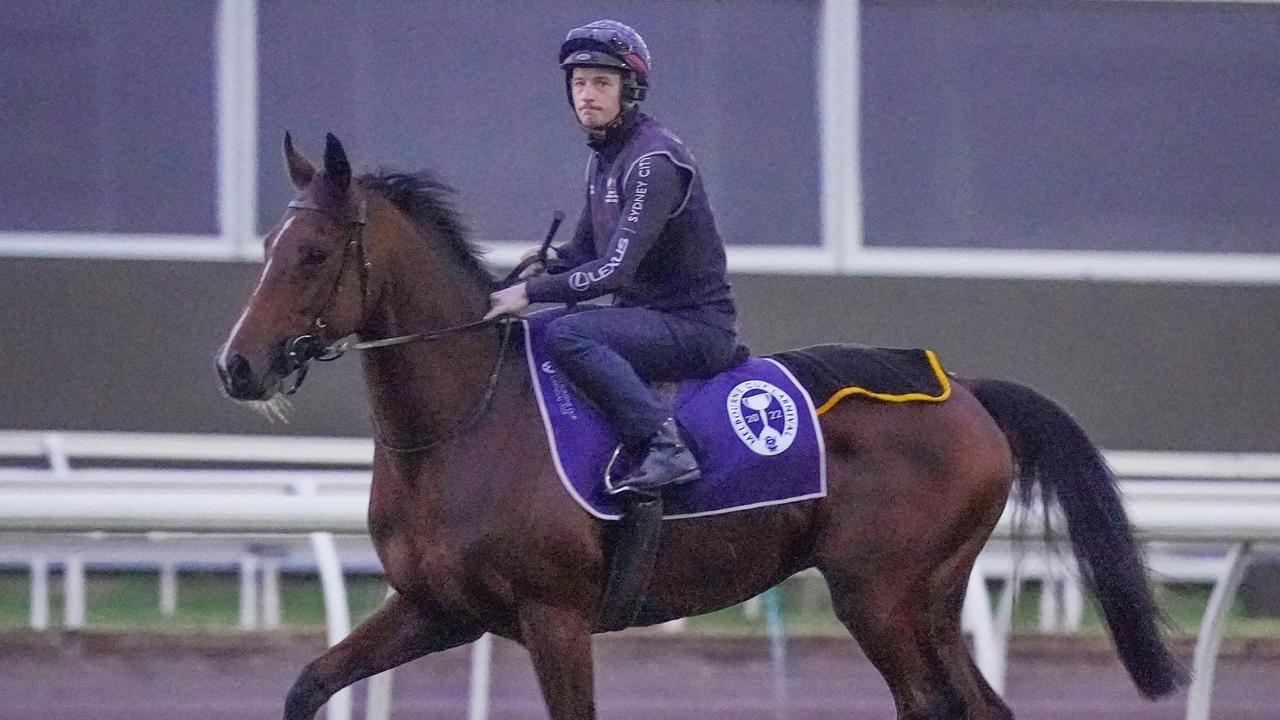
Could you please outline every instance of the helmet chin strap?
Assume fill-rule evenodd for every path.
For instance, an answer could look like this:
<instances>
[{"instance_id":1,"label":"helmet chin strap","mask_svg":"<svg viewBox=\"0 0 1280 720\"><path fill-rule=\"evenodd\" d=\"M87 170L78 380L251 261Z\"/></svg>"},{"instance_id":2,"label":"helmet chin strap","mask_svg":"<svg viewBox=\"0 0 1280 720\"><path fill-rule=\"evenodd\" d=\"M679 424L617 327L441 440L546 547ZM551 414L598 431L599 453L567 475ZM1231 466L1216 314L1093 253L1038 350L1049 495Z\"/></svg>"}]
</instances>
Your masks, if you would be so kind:
<instances>
[{"instance_id":1,"label":"helmet chin strap","mask_svg":"<svg viewBox=\"0 0 1280 720\"><path fill-rule=\"evenodd\" d=\"M596 127L588 126L577 120L577 125L587 134L590 142L595 143L601 143L607 141L612 133L625 125L628 121L638 110L638 103L625 103L619 113L608 123L602 126ZM577 118L575 109L575 121Z\"/></svg>"}]
</instances>

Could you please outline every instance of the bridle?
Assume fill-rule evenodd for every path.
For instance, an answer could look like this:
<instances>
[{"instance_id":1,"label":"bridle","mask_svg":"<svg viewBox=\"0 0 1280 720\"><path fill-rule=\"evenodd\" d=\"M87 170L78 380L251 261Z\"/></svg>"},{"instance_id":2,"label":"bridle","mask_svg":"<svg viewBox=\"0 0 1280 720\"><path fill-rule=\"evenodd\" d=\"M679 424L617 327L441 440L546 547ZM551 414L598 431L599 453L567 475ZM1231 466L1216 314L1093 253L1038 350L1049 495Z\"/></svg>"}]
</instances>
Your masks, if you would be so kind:
<instances>
[{"instance_id":1,"label":"bridle","mask_svg":"<svg viewBox=\"0 0 1280 720\"><path fill-rule=\"evenodd\" d=\"M287 396L295 393L305 378L307 363L312 360L324 362L336 360L351 350L365 350L387 347L419 341L430 341L458 331L486 325L493 321L478 321L439 330L362 342L342 341L329 346L322 346L319 336L329 325L325 317L331 311L340 295L348 256L354 254L358 261L362 318L368 301L368 276L371 266L364 249L363 231L367 223L367 203L363 198L353 214L341 217L311 202L295 200L287 204L288 208L317 211L349 226L349 239L344 245L342 261L328 300L312 321L315 332L292 337L285 342L283 355L285 378L281 380L280 391ZM287 379L296 372L295 380Z\"/></svg>"},{"instance_id":2,"label":"bridle","mask_svg":"<svg viewBox=\"0 0 1280 720\"><path fill-rule=\"evenodd\" d=\"M294 200L288 203L287 207L298 210L308 210L321 213L347 226L349 238L343 247L341 261L330 296L312 321L313 332L289 338L284 344L282 359L283 376L278 387L283 395L292 395L299 389L307 374L309 360L331 361L341 356L341 352L333 353L334 348L323 346L319 337L328 325L325 317L335 305L342 289L342 282L345 275L348 256L354 253L357 258L360 285L361 309L362 317L367 303L369 263L365 255L363 243L363 231L367 223L367 200L361 199L353 214L341 216L312 202L301 200Z\"/></svg>"},{"instance_id":3,"label":"bridle","mask_svg":"<svg viewBox=\"0 0 1280 720\"><path fill-rule=\"evenodd\" d=\"M353 214L340 215L309 201L295 200L288 203L288 208L318 212L347 225L348 239L343 248L342 260L329 298L313 320L314 332L289 338L284 344L282 359L284 375L279 384L279 391L285 395L294 395L305 379L310 361L330 362L343 356L346 352L378 349L416 342L434 341L460 332L499 323L503 329L496 360L482 396L466 417L445 434L427 443L413 446L396 446L383 439L380 432L375 432L375 440L386 449L403 455L422 452L453 438L477 422L484 414L493 398L504 362L513 326L518 322L518 318L508 316L476 321L437 330L359 342L342 341L325 347L319 337L329 324L324 318L332 309L341 293L348 256L355 254L359 275L362 318L368 301L370 264L365 251L363 241L364 229L367 224L367 200L361 199ZM499 287L505 287L518 279L521 272L535 262L545 262L547 250L564 215L557 211L550 230L537 256L524 260L499 283Z\"/></svg>"}]
</instances>

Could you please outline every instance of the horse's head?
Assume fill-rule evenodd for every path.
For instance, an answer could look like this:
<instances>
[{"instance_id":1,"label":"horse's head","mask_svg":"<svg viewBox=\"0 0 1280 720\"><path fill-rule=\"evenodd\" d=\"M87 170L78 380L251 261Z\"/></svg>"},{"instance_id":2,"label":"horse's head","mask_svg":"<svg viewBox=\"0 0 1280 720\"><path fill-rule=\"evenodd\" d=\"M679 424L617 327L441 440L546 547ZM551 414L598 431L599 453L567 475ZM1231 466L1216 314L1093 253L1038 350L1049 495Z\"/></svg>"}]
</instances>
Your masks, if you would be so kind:
<instances>
[{"instance_id":1,"label":"horse's head","mask_svg":"<svg viewBox=\"0 0 1280 720\"><path fill-rule=\"evenodd\" d=\"M295 150L287 132L284 141L284 154L290 178L299 191L280 222L265 238L265 264L258 284L216 360L217 371L229 396L239 400L264 400L273 397L279 384L294 372L304 372L306 363L335 341L358 330L367 318L371 294L368 251L363 240L367 204L339 140L328 134L323 168L318 172L304 156Z\"/></svg>"}]
</instances>

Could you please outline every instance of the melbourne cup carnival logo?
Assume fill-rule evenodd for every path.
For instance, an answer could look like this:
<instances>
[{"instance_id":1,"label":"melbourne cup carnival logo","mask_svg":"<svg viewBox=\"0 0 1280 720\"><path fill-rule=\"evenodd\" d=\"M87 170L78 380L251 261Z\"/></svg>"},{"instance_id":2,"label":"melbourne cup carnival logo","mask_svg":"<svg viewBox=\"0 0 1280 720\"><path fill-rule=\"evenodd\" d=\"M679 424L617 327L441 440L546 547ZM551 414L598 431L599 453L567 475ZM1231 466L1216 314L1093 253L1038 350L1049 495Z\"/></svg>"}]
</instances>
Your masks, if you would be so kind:
<instances>
[{"instance_id":1,"label":"melbourne cup carnival logo","mask_svg":"<svg viewBox=\"0 0 1280 720\"><path fill-rule=\"evenodd\" d=\"M796 437L799 424L796 404L788 394L770 383L760 380L749 380L736 385L727 396L727 410L730 422L737 436L751 450L759 455L768 456L781 454L788 449Z\"/></svg>"}]
</instances>

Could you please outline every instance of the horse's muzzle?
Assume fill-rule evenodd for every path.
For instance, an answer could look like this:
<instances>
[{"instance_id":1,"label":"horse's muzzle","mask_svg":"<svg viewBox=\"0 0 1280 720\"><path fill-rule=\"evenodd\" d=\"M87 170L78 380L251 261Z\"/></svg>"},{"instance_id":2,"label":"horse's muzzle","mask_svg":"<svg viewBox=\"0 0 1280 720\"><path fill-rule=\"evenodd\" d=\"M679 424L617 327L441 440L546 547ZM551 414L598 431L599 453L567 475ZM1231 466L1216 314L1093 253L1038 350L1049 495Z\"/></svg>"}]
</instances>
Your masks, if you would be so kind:
<instances>
[{"instance_id":1,"label":"horse's muzzle","mask_svg":"<svg viewBox=\"0 0 1280 720\"><path fill-rule=\"evenodd\" d=\"M252 400L261 399L261 390L255 379L252 369L247 359L237 353L227 352L219 356L216 363L217 372L227 393L233 398L239 400Z\"/></svg>"}]
</instances>

